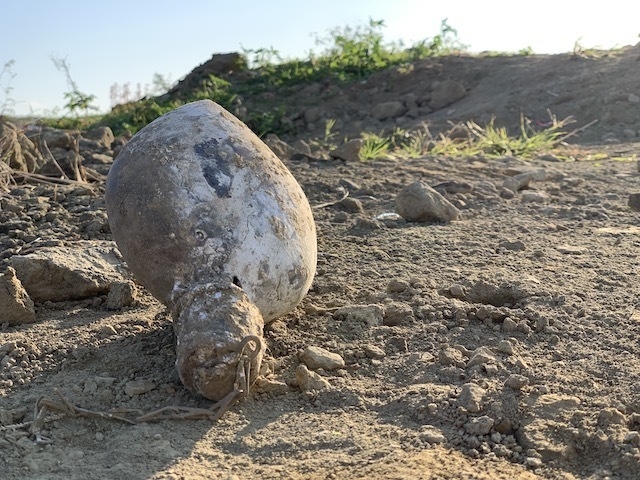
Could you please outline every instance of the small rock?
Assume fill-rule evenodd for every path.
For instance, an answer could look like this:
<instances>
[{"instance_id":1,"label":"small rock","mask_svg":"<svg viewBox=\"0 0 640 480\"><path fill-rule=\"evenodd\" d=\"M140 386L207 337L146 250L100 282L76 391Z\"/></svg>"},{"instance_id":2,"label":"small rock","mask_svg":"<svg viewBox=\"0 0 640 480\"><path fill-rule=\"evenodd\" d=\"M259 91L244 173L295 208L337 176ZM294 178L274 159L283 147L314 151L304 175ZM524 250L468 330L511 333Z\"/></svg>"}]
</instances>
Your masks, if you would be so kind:
<instances>
[{"instance_id":1,"label":"small rock","mask_svg":"<svg viewBox=\"0 0 640 480\"><path fill-rule=\"evenodd\" d=\"M386 305L385 312L383 319L383 325L390 326L396 326L410 324L414 319L413 310L411 306L403 303L391 303Z\"/></svg>"},{"instance_id":2,"label":"small rock","mask_svg":"<svg viewBox=\"0 0 640 480\"><path fill-rule=\"evenodd\" d=\"M497 348L498 352L503 353L508 355L512 355L514 352L514 347L511 341L507 340L502 340L498 343Z\"/></svg>"},{"instance_id":3,"label":"small rock","mask_svg":"<svg viewBox=\"0 0 640 480\"><path fill-rule=\"evenodd\" d=\"M383 349L374 345L369 344L364 346L364 351L365 355L369 358L376 359L382 358L386 356L386 354Z\"/></svg>"},{"instance_id":4,"label":"small rock","mask_svg":"<svg viewBox=\"0 0 640 480\"><path fill-rule=\"evenodd\" d=\"M0 324L7 323L10 325L18 325L35 322L36 318L35 313L34 304L19 279L17 278L15 269L9 266L4 273L0 277Z\"/></svg>"},{"instance_id":5,"label":"small rock","mask_svg":"<svg viewBox=\"0 0 640 480\"><path fill-rule=\"evenodd\" d=\"M266 378L261 376L256 380L255 385L257 392L262 393L266 393L274 395L282 395L286 394L289 390L289 386L285 383L277 380Z\"/></svg>"},{"instance_id":6,"label":"small rock","mask_svg":"<svg viewBox=\"0 0 640 480\"><path fill-rule=\"evenodd\" d=\"M464 426L466 432L471 435L487 435L490 431L493 426L494 420L490 417L485 415L480 417L470 419Z\"/></svg>"},{"instance_id":7,"label":"small rock","mask_svg":"<svg viewBox=\"0 0 640 480\"><path fill-rule=\"evenodd\" d=\"M329 152L329 157L336 158L341 160L355 162L360 160L360 151L365 141L361 139L353 139L346 142L337 148Z\"/></svg>"},{"instance_id":8,"label":"small rock","mask_svg":"<svg viewBox=\"0 0 640 480\"><path fill-rule=\"evenodd\" d=\"M101 336L106 337L112 336L117 334L117 332L113 326L109 325L104 325L100 327L99 331L101 335Z\"/></svg>"},{"instance_id":9,"label":"small rock","mask_svg":"<svg viewBox=\"0 0 640 480\"><path fill-rule=\"evenodd\" d=\"M506 380L504 384L505 386L510 388L514 390L520 390L527 385L528 385L529 381L528 377L522 375L516 374L511 374Z\"/></svg>"},{"instance_id":10,"label":"small rock","mask_svg":"<svg viewBox=\"0 0 640 480\"><path fill-rule=\"evenodd\" d=\"M331 384L324 378L315 372L309 370L306 365L300 364L296 370L296 380L300 390L304 392L311 391L317 391L329 389L331 388Z\"/></svg>"},{"instance_id":11,"label":"small rock","mask_svg":"<svg viewBox=\"0 0 640 480\"><path fill-rule=\"evenodd\" d=\"M515 332L517 329L517 324L514 320L509 317L506 317L503 322L502 324L502 328L503 332L508 333Z\"/></svg>"},{"instance_id":12,"label":"small rock","mask_svg":"<svg viewBox=\"0 0 640 480\"><path fill-rule=\"evenodd\" d=\"M395 352L404 353L408 352L408 344L406 338L399 336L393 336L388 339L387 344L390 349Z\"/></svg>"},{"instance_id":13,"label":"small rock","mask_svg":"<svg viewBox=\"0 0 640 480\"><path fill-rule=\"evenodd\" d=\"M347 197L340 201L337 205L342 208L347 212L352 213L360 213L364 211L364 209L361 201L355 198Z\"/></svg>"},{"instance_id":14,"label":"small rock","mask_svg":"<svg viewBox=\"0 0 640 480\"><path fill-rule=\"evenodd\" d=\"M285 142L280 139L277 135L273 134L268 134L265 139L265 143L273 152L279 159L283 160L287 160L291 158L296 152L294 148Z\"/></svg>"},{"instance_id":15,"label":"small rock","mask_svg":"<svg viewBox=\"0 0 640 480\"><path fill-rule=\"evenodd\" d=\"M529 467L533 468L537 468L542 467L543 463L541 459L536 457L526 457L524 464Z\"/></svg>"},{"instance_id":16,"label":"small rock","mask_svg":"<svg viewBox=\"0 0 640 480\"><path fill-rule=\"evenodd\" d=\"M460 298L461 299L465 297L466 293L466 287L460 284L454 284L449 287L449 290L452 296L456 298Z\"/></svg>"},{"instance_id":17,"label":"small rock","mask_svg":"<svg viewBox=\"0 0 640 480\"><path fill-rule=\"evenodd\" d=\"M367 326L378 326L382 325L384 314L384 308L380 305L373 304L369 305L354 305L342 307L335 311L333 315L333 319L357 323L361 323Z\"/></svg>"},{"instance_id":18,"label":"small rock","mask_svg":"<svg viewBox=\"0 0 640 480\"><path fill-rule=\"evenodd\" d=\"M338 354L333 353L320 347L308 346L299 356L300 360L311 369L323 369L328 371L344 367L345 365L344 359Z\"/></svg>"},{"instance_id":19,"label":"small rock","mask_svg":"<svg viewBox=\"0 0 640 480\"><path fill-rule=\"evenodd\" d=\"M387 285L386 291L389 293L402 293L410 289L411 287L410 283L406 281L397 279L391 279Z\"/></svg>"},{"instance_id":20,"label":"small rock","mask_svg":"<svg viewBox=\"0 0 640 480\"><path fill-rule=\"evenodd\" d=\"M101 144L104 148L110 148L115 139L114 135L110 127L106 126L99 126L88 130L82 134L82 138L83 137L90 140L94 140Z\"/></svg>"},{"instance_id":21,"label":"small rock","mask_svg":"<svg viewBox=\"0 0 640 480\"><path fill-rule=\"evenodd\" d=\"M126 383L124 388L125 394L129 396L140 395L148 392L156 388L156 385L152 382L148 380L134 380Z\"/></svg>"},{"instance_id":22,"label":"small rock","mask_svg":"<svg viewBox=\"0 0 640 480\"><path fill-rule=\"evenodd\" d=\"M503 184L503 188L516 192L528 187L533 177L533 173L520 173L504 180Z\"/></svg>"},{"instance_id":23,"label":"small rock","mask_svg":"<svg viewBox=\"0 0 640 480\"><path fill-rule=\"evenodd\" d=\"M522 193L521 198L522 202L533 203L544 203L548 198L546 193L539 191L526 191Z\"/></svg>"},{"instance_id":24,"label":"small rock","mask_svg":"<svg viewBox=\"0 0 640 480\"><path fill-rule=\"evenodd\" d=\"M137 295L137 290L135 286L132 282L116 282L112 283L107 296L106 308L110 310L118 310L124 307L130 306L135 302Z\"/></svg>"},{"instance_id":25,"label":"small rock","mask_svg":"<svg viewBox=\"0 0 640 480\"><path fill-rule=\"evenodd\" d=\"M560 252L560 253L572 255L580 255L584 253L587 253L588 249L585 247L576 246L572 245L568 245L564 244L566 245L560 245L555 248Z\"/></svg>"},{"instance_id":26,"label":"small rock","mask_svg":"<svg viewBox=\"0 0 640 480\"><path fill-rule=\"evenodd\" d=\"M502 188L500 192L500 197L504 199L511 199L515 198L516 195L514 191L507 188Z\"/></svg>"},{"instance_id":27,"label":"small rock","mask_svg":"<svg viewBox=\"0 0 640 480\"><path fill-rule=\"evenodd\" d=\"M123 277L114 267L122 262L115 254L115 243L107 242L97 245L93 242L77 242L73 247L44 247L33 253L22 256L13 256L10 261L18 276L32 300L37 302L73 300L93 297L98 294L106 293L114 282L124 281Z\"/></svg>"},{"instance_id":28,"label":"small rock","mask_svg":"<svg viewBox=\"0 0 640 480\"><path fill-rule=\"evenodd\" d=\"M515 251L524 251L526 247L525 246L524 242L517 240L513 241L505 240L500 242L498 246L506 250Z\"/></svg>"},{"instance_id":29,"label":"small rock","mask_svg":"<svg viewBox=\"0 0 640 480\"><path fill-rule=\"evenodd\" d=\"M470 368L476 365L481 365L485 364L496 363L496 357L494 353L490 349L486 347L479 347L478 349L474 350L470 357L469 361L467 363L466 367Z\"/></svg>"},{"instance_id":30,"label":"small rock","mask_svg":"<svg viewBox=\"0 0 640 480\"><path fill-rule=\"evenodd\" d=\"M468 383L462 386L461 392L457 400L458 405L464 408L471 413L477 413L481 411L483 407L482 402L483 398L486 393L485 389L476 384Z\"/></svg>"},{"instance_id":31,"label":"small rock","mask_svg":"<svg viewBox=\"0 0 640 480\"><path fill-rule=\"evenodd\" d=\"M640 193L634 193L629 195L628 202L628 206L634 211L640 211ZM640 171L640 167L639 165L639 169Z\"/></svg>"},{"instance_id":32,"label":"small rock","mask_svg":"<svg viewBox=\"0 0 640 480\"><path fill-rule=\"evenodd\" d=\"M465 358L461 352L457 349L450 347L446 347L439 350L438 355L438 361L441 365L446 366L452 365L461 367L465 365Z\"/></svg>"},{"instance_id":33,"label":"small rock","mask_svg":"<svg viewBox=\"0 0 640 480\"><path fill-rule=\"evenodd\" d=\"M435 190L439 191L441 190L449 194L468 193L473 192L473 187L470 183L462 181L450 180L451 181L446 181L433 186Z\"/></svg>"},{"instance_id":34,"label":"small rock","mask_svg":"<svg viewBox=\"0 0 640 480\"><path fill-rule=\"evenodd\" d=\"M446 222L459 219L460 211L438 192L421 181L417 181L401 189L396 198L396 209L397 213L407 220L419 222L435 221Z\"/></svg>"},{"instance_id":35,"label":"small rock","mask_svg":"<svg viewBox=\"0 0 640 480\"><path fill-rule=\"evenodd\" d=\"M377 119L382 121L390 118L394 118L402 115L407 112L407 108L402 102L396 101L392 101L388 102L385 102L375 105L371 111L372 116Z\"/></svg>"},{"instance_id":36,"label":"small rock","mask_svg":"<svg viewBox=\"0 0 640 480\"><path fill-rule=\"evenodd\" d=\"M440 444L446 442L446 438L441 430L433 426L429 425L424 425L420 430L419 435L420 439L431 444Z\"/></svg>"}]
</instances>

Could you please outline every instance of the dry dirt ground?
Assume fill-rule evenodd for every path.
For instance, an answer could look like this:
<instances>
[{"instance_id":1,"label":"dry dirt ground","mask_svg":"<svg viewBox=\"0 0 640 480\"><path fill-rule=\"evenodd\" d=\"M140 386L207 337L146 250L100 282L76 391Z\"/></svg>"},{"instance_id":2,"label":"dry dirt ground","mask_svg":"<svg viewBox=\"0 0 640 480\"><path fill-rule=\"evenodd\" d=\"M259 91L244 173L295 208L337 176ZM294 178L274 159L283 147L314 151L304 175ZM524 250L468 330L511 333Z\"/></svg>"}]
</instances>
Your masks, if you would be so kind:
<instances>
[{"instance_id":1,"label":"dry dirt ground","mask_svg":"<svg viewBox=\"0 0 640 480\"><path fill-rule=\"evenodd\" d=\"M639 479L640 475L640 314L636 311L640 217L627 203L630 194L640 192L638 167L634 157L640 150L628 126L640 121L630 77L600 75L581 77L589 88L572 94L612 110L614 103L586 96L588 92L619 90L618 101L626 104L625 142L569 147L577 162L557 162L552 155L526 162L516 158L426 158L358 162L297 160L286 162L314 206L340 199L348 190L351 200L315 209L319 247L318 272L310 293L296 310L265 328L272 369L269 379L214 423L208 420L169 420L131 425L105 418L47 415L39 440L29 432L36 402L43 397L58 401L57 390L76 407L105 412L120 408L147 412L169 405L207 407L211 404L182 387L175 370L175 337L165 308L141 289L136 304L113 312L105 307L105 295L87 300L36 304L36 323L0 328L0 477L4 479L250 479L336 479L340 478L445 479L545 478ZM27 253L41 245L76 245L83 239L96 243L110 240L99 183L93 189L39 186L16 187L2 197L4 223L11 221L22 234L1 231L6 238L3 269L13 256ZM393 215L397 191L417 179L436 187L462 211L462 219L444 224L407 222ZM300 351L313 345L343 356L345 368L318 372L329 384L318 391L301 392L295 377ZM531 184L516 192L503 190L504 180L524 171L533 172ZM536 73L553 80L558 58L535 58ZM624 59L635 90L639 84L634 51ZM607 70L597 59L590 59L598 73ZM137 393L130 388L134 380L145 386ZM502 96L517 96L518 86ZM472 89L462 101L471 102Z\"/></svg>"}]
</instances>

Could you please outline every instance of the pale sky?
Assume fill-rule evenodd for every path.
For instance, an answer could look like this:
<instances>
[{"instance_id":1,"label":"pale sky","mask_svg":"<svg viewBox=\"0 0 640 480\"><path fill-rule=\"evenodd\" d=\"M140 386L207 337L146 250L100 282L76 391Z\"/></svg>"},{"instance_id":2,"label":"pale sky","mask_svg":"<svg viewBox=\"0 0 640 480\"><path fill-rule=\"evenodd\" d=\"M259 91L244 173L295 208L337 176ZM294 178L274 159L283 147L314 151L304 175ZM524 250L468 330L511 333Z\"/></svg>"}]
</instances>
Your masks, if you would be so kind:
<instances>
[{"instance_id":1,"label":"pale sky","mask_svg":"<svg viewBox=\"0 0 640 480\"><path fill-rule=\"evenodd\" d=\"M63 94L67 89L65 78L53 65L51 56L67 59L73 77L81 91L95 95L102 112L110 109L110 86L115 83L150 84L155 72L176 81L216 53L272 47L285 57L306 57L310 50L320 51L313 34L324 36L334 27L364 25L369 18L385 21L384 37L390 41L402 40L406 44L438 35L442 19L458 31L458 38L471 52L492 51L516 52L530 46L535 54L571 52L577 40L584 47L610 48L638 43L640 31L640 2L625 0L610 0L602 2L536 0L528 2L501 0L439 0L325 0L316 2L296 0L175 0L109 0L104 2L89 0L0 0L0 10L3 18L0 29L0 69L8 60L14 60L11 98L16 101L15 113L19 115L47 113L65 103ZM6 75L0 79L0 106L5 98L4 88L8 79Z\"/></svg>"}]
</instances>

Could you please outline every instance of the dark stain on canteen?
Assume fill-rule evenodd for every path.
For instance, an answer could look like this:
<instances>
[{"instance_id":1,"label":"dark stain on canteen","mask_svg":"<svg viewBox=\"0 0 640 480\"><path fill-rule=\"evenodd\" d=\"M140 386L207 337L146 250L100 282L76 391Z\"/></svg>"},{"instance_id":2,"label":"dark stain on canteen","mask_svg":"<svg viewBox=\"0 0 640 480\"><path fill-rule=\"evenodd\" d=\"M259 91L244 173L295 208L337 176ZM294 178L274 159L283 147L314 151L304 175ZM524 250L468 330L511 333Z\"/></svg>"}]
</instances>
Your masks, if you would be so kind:
<instances>
[{"instance_id":1,"label":"dark stain on canteen","mask_svg":"<svg viewBox=\"0 0 640 480\"><path fill-rule=\"evenodd\" d=\"M194 151L201 159L201 166L204 178L211 187L215 190L216 194L219 198L226 197L230 197L231 183L231 176L229 166L227 162L217 157L216 154L218 150L218 140L214 138L194 145Z\"/></svg>"}]
</instances>

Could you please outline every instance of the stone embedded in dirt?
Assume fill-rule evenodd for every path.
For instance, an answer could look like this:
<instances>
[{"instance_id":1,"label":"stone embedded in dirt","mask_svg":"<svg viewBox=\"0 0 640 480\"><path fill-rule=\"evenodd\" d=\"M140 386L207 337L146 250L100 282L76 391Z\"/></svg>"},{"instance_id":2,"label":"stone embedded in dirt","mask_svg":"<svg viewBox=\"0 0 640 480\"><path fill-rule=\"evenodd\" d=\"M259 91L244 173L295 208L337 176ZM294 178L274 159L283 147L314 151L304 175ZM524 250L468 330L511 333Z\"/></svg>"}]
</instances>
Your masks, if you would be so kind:
<instances>
[{"instance_id":1,"label":"stone embedded in dirt","mask_svg":"<svg viewBox=\"0 0 640 480\"><path fill-rule=\"evenodd\" d=\"M301 364L296 369L296 379L298 386L302 392L327 390L331 388L331 384L323 377L317 373L309 370L306 365Z\"/></svg>"},{"instance_id":2,"label":"stone embedded in dirt","mask_svg":"<svg viewBox=\"0 0 640 480\"><path fill-rule=\"evenodd\" d=\"M505 381L504 385L514 390L520 390L530 383L528 377L522 375L516 374L511 374Z\"/></svg>"},{"instance_id":3,"label":"stone embedded in dirt","mask_svg":"<svg viewBox=\"0 0 640 480\"><path fill-rule=\"evenodd\" d=\"M498 246L506 250L515 251L524 251L526 248L525 243L520 240L505 240L500 242L499 242Z\"/></svg>"},{"instance_id":4,"label":"stone embedded in dirt","mask_svg":"<svg viewBox=\"0 0 640 480\"><path fill-rule=\"evenodd\" d=\"M561 253L571 255L581 255L588 252L588 250L586 247L564 244L565 245L560 245L555 248Z\"/></svg>"},{"instance_id":5,"label":"stone embedded in dirt","mask_svg":"<svg viewBox=\"0 0 640 480\"><path fill-rule=\"evenodd\" d=\"M386 291L390 293L402 293L407 291L411 289L411 284L404 280L396 279L392 279L387 283Z\"/></svg>"},{"instance_id":6,"label":"stone embedded in dirt","mask_svg":"<svg viewBox=\"0 0 640 480\"><path fill-rule=\"evenodd\" d=\"M352 139L344 143L335 149L331 150L329 153L329 157L351 162L355 162L360 160L360 152L364 144L364 140L357 138L359 139Z\"/></svg>"},{"instance_id":7,"label":"stone embedded in dirt","mask_svg":"<svg viewBox=\"0 0 640 480\"><path fill-rule=\"evenodd\" d=\"M73 300L88 298L100 294L108 293L112 284L125 281L124 277L115 268L122 263L117 254L114 242L78 242L72 247L44 247L33 253L23 256L14 255L11 259L11 263L21 281L32 300L37 302Z\"/></svg>"},{"instance_id":8,"label":"stone embedded in dirt","mask_svg":"<svg viewBox=\"0 0 640 480\"><path fill-rule=\"evenodd\" d=\"M344 209L347 213L360 213L364 211L364 208L361 201L355 198L347 197L338 202L337 206Z\"/></svg>"},{"instance_id":9,"label":"stone embedded in dirt","mask_svg":"<svg viewBox=\"0 0 640 480\"><path fill-rule=\"evenodd\" d=\"M483 408L483 400L486 393L486 390L474 383L467 383L463 385L457 400L458 405L464 408L471 413L479 413Z\"/></svg>"},{"instance_id":10,"label":"stone embedded in dirt","mask_svg":"<svg viewBox=\"0 0 640 480\"><path fill-rule=\"evenodd\" d=\"M369 326L379 326L383 324L384 310L383 306L375 304L371 304L369 305L353 305L342 307L334 312L333 316L336 320L340 320L348 322L359 323Z\"/></svg>"},{"instance_id":11,"label":"stone embedded in dirt","mask_svg":"<svg viewBox=\"0 0 640 480\"><path fill-rule=\"evenodd\" d=\"M463 194L472 192L474 188L473 185L464 181L450 180L438 184L433 186L435 190L441 193L456 194Z\"/></svg>"},{"instance_id":12,"label":"stone embedded in dirt","mask_svg":"<svg viewBox=\"0 0 640 480\"><path fill-rule=\"evenodd\" d=\"M378 359L382 358L386 356L386 352L381 348L375 345L369 344L368 344L363 347L365 355L369 358L374 359Z\"/></svg>"},{"instance_id":13,"label":"stone embedded in dirt","mask_svg":"<svg viewBox=\"0 0 640 480\"><path fill-rule=\"evenodd\" d=\"M373 107L371 111L371 115L378 120L383 121L392 118L398 117L402 115L407 112L407 108L402 102L396 101L387 102L379 103Z\"/></svg>"},{"instance_id":14,"label":"stone embedded in dirt","mask_svg":"<svg viewBox=\"0 0 640 480\"><path fill-rule=\"evenodd\" d=\"M312 106L304 110L303 115L304 120L307 125L312 124L316 122L322 118L323 112L321 108L316 106ZM318 85L320 84L315 84Z\"/></svg>"},{"instance_id":15,"label":"stone embedded in dirt","mask_svg":"<svg viewBox=\"0 0 640 480\"><path fill-rule=\"evenodd\" d=\"M105 305L108 310L118 310L125 307L131 306L135 301L137 297L137 287L131 282L115 282L111 284Z\"/></svg>"},{"instance_id":16,"label":"stone embedded in dirt","mask_svg":"<svg viewBox=\"0 0 640 480\"><path fill-rule=\"evenodd\" d=\"M36 321L34 306L33 302L17 277L14 268L8 267L6 271L0 277L0 324L19 325L27 323L32 323Z\"/></svg>"},{"instance_id":17,"label":"stone embedded in dirt","mask_svg":"<svg viewBox=\"0 0 640 480\"><path fill-rule=\"evenodd\" d=\"M135 395L140 395L148 392L156 388L156 384L148 380L133 380L125 383L124 390L125 394L131 397Z\"/></svg>"},{"instance_id":18,"label":"stone embedded in dirt","mask_svg":"<svg viewBox=\"0 0 640 480\"><path fill-rule=\"evenodd\" d=\"M487 347L482 346L478 348L471 353L470 358L466 365L467 368L470 368L476 365L492 364L497 362L495 354Z\"/></svg>"},{"instance_id":19,"label":"stone embedded in dirt","mask_svg":"<svg viewBox=\"0 0 640 480\"><path fill-rule=\"evenodd\" d=\"M460 211L439 193L431 187L420 181L416 181L400 190L396 197L396 212L408 221L423 222L433 221L446 222L457 220L460 215Z\"/></svg>"},{"instance_id":20,"label":"stone embedded in dirt","mask_svg":"<svg viewBox=\"0 0 640 480\"><path fill-rule=\"evenodd\" d=\"M262 376L257 378L253 388L259 393L265 393L273 395L282 395L286 394L289 390L289 386L285 383L274 379L266 378Z\"/></svg>"},{"instance_id":21,"label":"stone embedded in dirt","mask_svg":"<svg viewBox=\"0 0 640 480\"><path fill-rule=\"evenodd\" d=\"M70 134L66 130L50 128L51 127L42 127L39 133L38 138L40 142L45 144L50 149L58 148L68 150L72 147L72 140Z\"/></svg>"},{"instance_id":22,"label":"stone embedded in dirt","mask_svg":"<svg viewBox=\"0 0 640 480\"><path fill-rule=\"evenodd\" d=\"M413 309L410 305L403 303L393 302L385 305L385 313L383 319L383 325L390 326L410 325L415 319Z\"/></svg>"},{"instance_id":23,"label":"stone embedded in dirt","mask_svg":"<svg viewBox=\"0 0 640 480\"><path fill-rule=\"evenodd\" d=\"M514 348L513 343L509 340L505 339L500 341L497 346L497 351L504 354L511 355L514 353Z\"/></svg>"},{"instance_id":24,"label":"stone embedded in dirt","mask_svg":"<svg viewBox=\"0 0 640 480\"><path fill-rule=\"evenodd\" d=\"M458 349L447 346L448 347L441 348L438 353L438 361L441 365L446 366L456 366L462 368L466 365L466 359L462 352Z\"/></svg>"},{"instance_id":25,"label":"stone embedded in dirt","mask_svg":"<svg viewBox=\"0 0 640 480\"><path fill-rule=\"evenodd\" d=\"M296 153L297 153L296 149L280 139L276 134L270 134L266 136L264 141L266 145L270 148L277 157L282 160L286 160L290 159Z\"/></svg>"},{"instance_id":26,"label":"stone embedded in dirt","mask_svg":"<svg viewBox=\"0 0 640 480\"><path fill-rule=\"evenodd\" d=\"M541 454L543 461L556 460L570 456L577 446L576 441L581 441L575 436L571 418L580 413L579 408L581 404L580 399L574 396L557 394L545 394L537 397L530 397L520 427L516 432L518 443L526 449L534 449Z\"/></svg>"},{"instance_id":27,"label":"stone embedded in dirt","mask_svg":"<svg viewBox=\"0 0 640 480\"><path fill-rule=\"evenodd\" d=\"M438 110L459 100L466 95L466 90L463 84L456 80L447 79L439 82L433 86L431 94L431 99L428 106L434 110Z\"/></svg>"},{"instance_id":28,"label":"stone embedded in dirt","mask_svg":"<svg viewBox=\"0 0 640 480\"><path fill-rule=\"evenodd\" d=\"M601 410L598 416L598 426L606 429L614 425L625 425L627 422L625 415L617 409L612 407L608 407Z\"/></svg>"},{"instance_id":29,"label":"stone embedded in dirt","mask_svg":"<svg viewBox=\"0 0 640 480\"><path fill-rule=\"evenodd\" d=\"M628 203L627 203L631 210L636 211L640 211L640 193L634 193L629 195L628 199Z\"/></svg>"},{"instance_id":30,"label":"stone embedded in dirt","mask_svg":"<svg viewBox=\"0 0 640 480\"><path fill-rule=\"evenodd\" d=\"M449 287L449 291L450 293L453 297L463 299L466 295L466 288L464 285L458 284L454 284Z\"/></svg>"},{"instance_id":31,"label":"stone embedded in dirt","mask_svg":"<svg viewBox=\"0 0 640 480\"><path fill-rule=\"evenodd\" d=\"M487 435L491 430L494 424L494 419L484 414L483 416L472 418L464 425L464 428L467 433L471 435Z\"/></svg>"},{"instance_id":32,"label":"stone embedded in dirt","mask_svg":"<svg viewBox=\"0 0 640 480\"><path fill-rule=\"evenodd\" d=\"M115 139L115 137L110 127L106 126L100 126L88 130L82 133L82 137L86 139L93 140L97 142L102 146L106 148L110 148Z\"/></svg>"},{"instance_id":33,"label":"stone embedded in dirt","mask_svg":"<svg viewBox=\"0 0 640 480\"><path fill-rule=\"evenodd\" d=\"M441 430L431 425L425 425L420 428L419 435L420 439L431 444L440 444L446 442L446 437Z\"/></svg>"},{"instance_id":34,"label":"stone embedded in dirt","mask_svg":"<svg viewBox=\"0 0 640 480\"><path fill-rule=\"evenodd\" d=\"M345 365L344 359L338 354L330 352L324 348L313 346L309 346L299 354L299 359L308 367L314 370L319 369L323 369L328 371L344 367Z\"/></svg>"},{"instance_id":35,"label":"stone embedded in dirt","mask_svg":"<svg viewBox=\"0 0 640 480\"><path fill-rule=\"evenodd\" d=\"M547 194L541 191L524 191L521 196L521 201L527 203L544 203L548 198Z\"/></svg>"}]
</instances>

